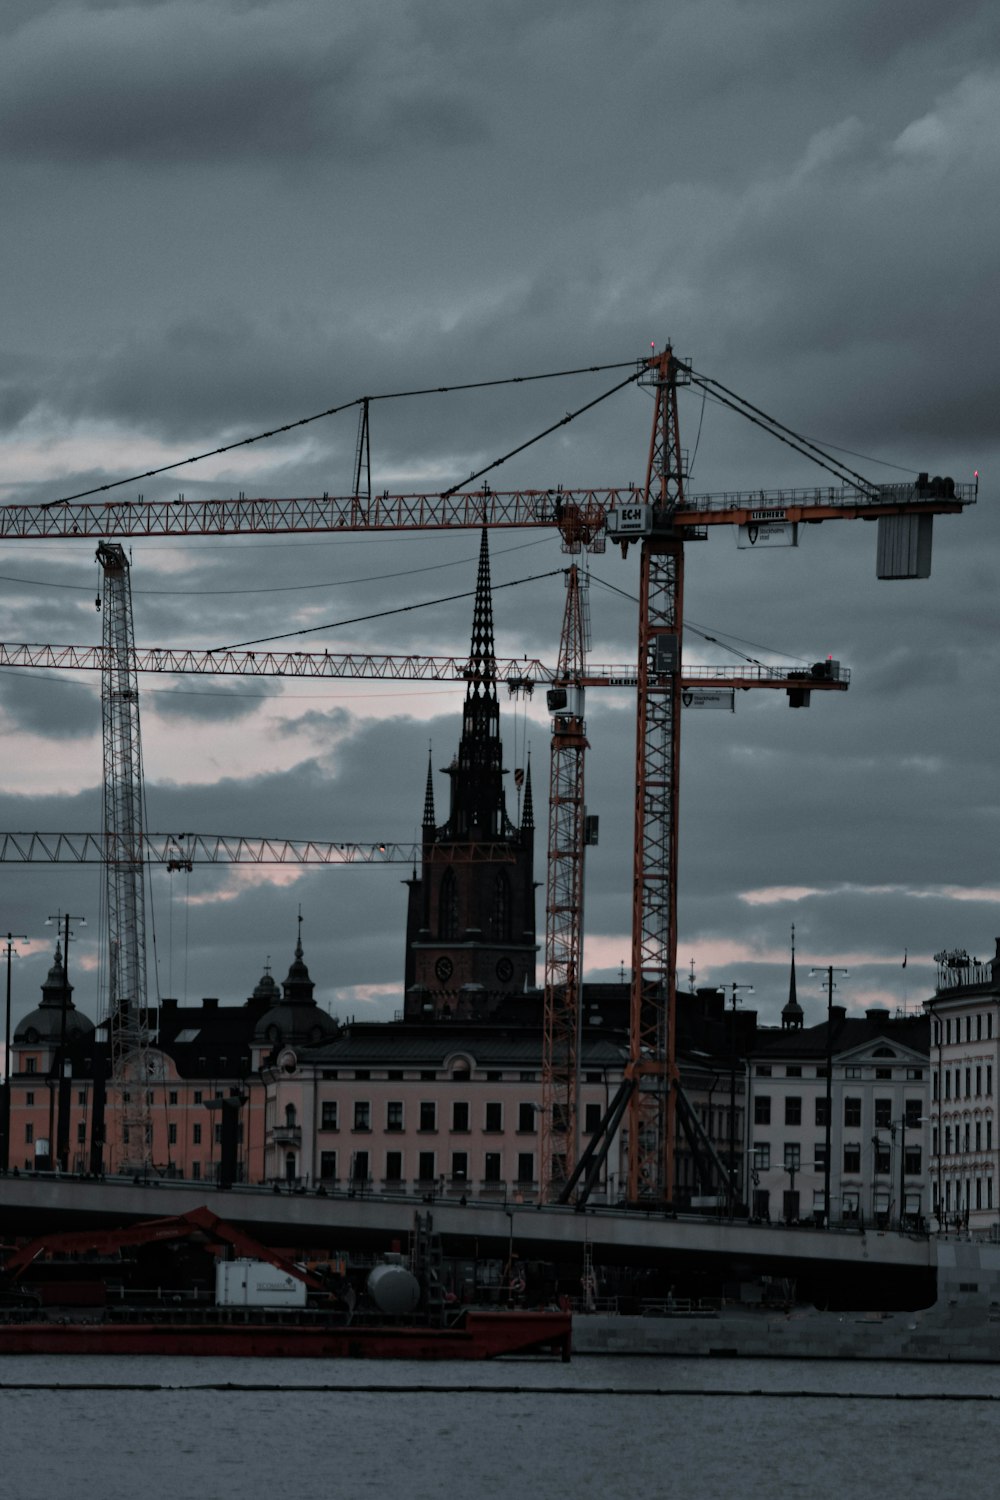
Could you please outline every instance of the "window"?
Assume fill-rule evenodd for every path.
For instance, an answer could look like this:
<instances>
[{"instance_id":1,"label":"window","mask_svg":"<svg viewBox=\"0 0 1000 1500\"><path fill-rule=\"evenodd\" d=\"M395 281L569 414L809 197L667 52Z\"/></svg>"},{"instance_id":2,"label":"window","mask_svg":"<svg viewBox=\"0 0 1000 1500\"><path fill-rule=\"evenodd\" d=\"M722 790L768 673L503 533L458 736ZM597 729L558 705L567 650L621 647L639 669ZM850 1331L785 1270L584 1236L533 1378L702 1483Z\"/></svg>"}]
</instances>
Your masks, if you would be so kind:
<instances>
[{"instance_id":1,"label":"window","mask_svg":"<svg viewBox=\"0 0 1000 1500\"><path fill-rule=\"evenodd\" d=\"M932 1129L932 1155L936 1158L939 1154L939 1128L935 1125Z\"/></svg>"},{"instance_id":2,"label":"window","mask_svg":"<svg viewBox=\"0 0 1000 1500\"><path fill-rule=\"evenodd\" d=\"M889 1144L884 1144L880 1141L874 1141L873 1146L873 1170L876 1175L888 1175L891 1168L891 1156Z\"/></svg>"},{"instance_id":3,"label":"window","mask_svg":"<svg viewBox=\"0 0 1000 1500\"><path fill-rule=\"evenodd\" d=\"M912 1146L908 1143L905 1149L904 1158L904 1175L920 1175L922 1168L922 1151L919 1145Z\"/></svg>"},{"instance_id":4,"label":"window","mask_svg":"<svg viewBox=\"0 0 1000 1500\"><path fill-rule=\"evenodd\" d=\"M292 1129L297 1128L297 1112L294 1103L288 1103L285 1107L285 1124L287 1128ZM222 1097L218 1095L215 1097Z\"/></svg>"},{"instance_id":5,"label":"window","mask_svg":"<svg viewBox=\"0 0 1000 1500\"><path fill-rule=\"evenodd\" d=\"M325 1131L336 1131L338 1127L338 1102L331 1100L324 1100L321 1104L321 1129Z\"/></svg>"},{"instance_id":6,"label":"window","mask_svg":"<svg viewBox=\"0 0 1000 1500\"><path fill-rule=\"evenodd\" d=\"M842 1216L845 1221L855 1221L859 1218L860 1204L860 1194L856 1191L845 1191L842 1196Z\"/></svg>"},{"instance_id":7,"label":"window","mask_svg":"<svg viewBox=\"0 0 1000 1500\"><path fill-rule=\"evenodd\" d=\"M938 1101L940 1093L939 1084L939 1073L935 1072L932 1076L932 1097L934 1101Z\"/></svg>"},{"instance_id":8,"label":"window","mask_svg":"<svg viewBox=\"0 0 1000 1500\"><path fill-rule=\"evenodd\" d=\"M945 1070L944 1077L944 1082L945 1086L944 1095L946 1100L951 1099L951 1075L950 1070Z\"/></svg>"},{"instance_id":9,"label":"window","mask_svg":"<svg viewBox=\"0 0 1000 1500\"><path fill-rule=\"evenodd\" d=\"M453 1181L465 1182L468 1177L468 1156L466 1152L453 1152L451 1156L451 1177Z\"/></svg>"},{"instance_id":10,"label":"window","mask_svg":"<svg viewBox=\"0 0 1000 1500\"><path fill-rule=\"evenodd\" d=\"M534 1156L532 1152L518 1153L517 1162L517 1183L522 1184L527 1184L534 1181Z\"/></svg>"},{"instance_id":11,"label":"window","mask_svg":"<svg viewBox=\"0 0 1000 1500\"><path fill-rule=\"evenodd\" d=\"M388 1101L386 1107L386 1130L390 1132L403 1131L403 1101Z\"/></svg>"},{"instance_id":12,"label":"window","mask_svg":"<svg viewBox=\"0 0 1000 1500\"><path fill-rule=\"evenodd\" d=\"M992 1120L987 1119L986 1124L986 1150L988 1151L992 1149Z\"/></svg>"},{"instance_id":13,"label":"window","mask_svg":"<svg viewBox=\"0 0 1000 1500\"><path fill-rule=\"evenodd\" d=\"M855 1080L860 1080L863 1075L862 1069L860 1065L846 1065L844 1071L844 1075L846 1079Z\"/></svg>"},{"instance_id":14,"label":"window","mask_svg":"<svg viewBox=\"0 0 1000 1500\"><path fill-rule=\"evenodd\" d=\"M371 1073L369 1069L357 1069L354 1074L355 1080L366 1081L370 1079Z\"/></svg>"},{"instance_id":15,"label":"window","mask_svg":"<svg viewBox=\"0 0 1000 1500\"><path fill-rule=\"evenodd\" d=\"M484 1181L489 1184L501 1182L501 1154L497 1152L487 1152L484 1158Z\"/></svg>"},{"instance_id":16,"label":"window","mask_svg":"<svg viewBox=\"0 0 1000 1500\"><path fill-rule=\"evenodd\" d=\"M78 1144L84 1144L86 1141L86 1121L78 1121L76 1137Z\"/></svg>"},{"instance_id":17,"label":"window","mask_svg":"<svg viewBox=\"0 0 1000 1500\"><path fill-rule=\"evenodd\" d=\"M981 1122L977 1120L975 1123L975 1149L978 1151L982 1149L981 1143L982 1131L982 1127Z\"/></svg>"},{"instance_id":18,"label":"window","mask_svg":"<svg viewBox=\"0 0 1000 1500\"><path fill-rule=\"evenodd\" d=\"M947 1125L944 1132L945 1150L945 1155L950 1155L952 1151L952 1127Z\"/></svg>"},{"instance_id":19,"label":"window","mask_svg":"<svg viewBox=\"0 0 1000 1500\"><path fill-rule=\"evenodd\" d=\"M843 1170L847 1173L859 1173L861 1168L861 1150L859 1144L845 1144L843 1154Z\"/></svg>"},{"instance_id":20,"label":"window","mask_svg":"<svg viewBox=\"0 0 1000 1500\"><path fill-rule=\"evenodd\" d=\"M194 1122L192 1129L192 1141L194 1145L200 1145L202 1142L202 1126L200 1122Z\"/></svg>"},{"instance_id":21,"label":"window","mask_svg":"<svg viewBox=\"0 0 1000 1500\"><path fill-rule=\"evenodd\" d=\"M86 1106L87 1100L87 1094L86 1089L80 1089L77 1094L77 1101L79 1106ZM176 1098L174 1098L172 1102L176 1102Z\"/></svg>"},{"instance_id":22,"label":"window","mask_svg":"<svg viewBox=\"0 0 1000 1500\"><path fill-rule=\"evenodd\" d=\"M34 1144L34 1136L33 1132L34 1128L33 1123L29 1122L25 1124L25 1144Z\"/></svg>"},{"instance_id":23,"label":"window","mask_svg":"<svg viewBox=\"0 0 1000 1500\"><path fill-rule=\"evenodd\" d=\"M487 1102L485 1106L485 1131L490 1132L497 1132L502 1131L502 1106L500 1102Z\"/></svg>"},{"instance_id":24,"label":"window","mask_svg":"<svg viewBox=\"0 0 1000 1500\"><path fill-rule=\"evenodd\" d=\"M518 1120L518 1131L522 1133L535 1132L535 1107L533 1103L522 1101L519 1105Z\"/></svg>"},{"instance_id":25,"label":"window","mask_svg":"<svg viewBox=\"0 0 1000 1500\"><path fill-rule=\"evenodd\" d=\"M975 1072L976 1072L976 1095L981 1097L982 1091L982 1066L977 1065Z\"/></svg>"},{"instance_id":26,"label":"window","mask_svg":"<svg viewBox=\"0 0 1000 1500\"><path fill-rule=\"evenodd\" d=\"M801 1065L788 1065L786 1068L786 1076L798 1078L802 1076L802 1069Z\"/></svg>"},{"instance_id":27,"label":"window","mask_svg":"<svg viewBox=\"0 0 1000 1500\"><path fill-rule=\"evenodd\" d=\"M430 1132L436 1130L436 1104L432 1101L422 1101L420 1105L419 1124L420 1131Z\"/></svg>"},{"instance_id":28,"label":"window","mask_svg":"<svg viewBox=\"0 0 1000 1500\"><path fill-rule=\"evenodd\" d=\"M770 1169L770 1144L765 1142L759 1142L754 1144L753 1153L753 1168L758 1171Z\"/></svg>"},{"instance_id":29,"label":"window","mask_svg":"<svg viewBox=\"0 0 1000 1500\"><path fill-rule=\"evenodd\" d=\"M922 1122L922 1101L918 1099L906 1099L904 1105L905 1126L907 1130L919 1128Z\"/></svg>"},{"instance_id":30,"label":"window","mask_svg":"<svg viewBox=\"0 0 1000 1500\"><path fill-rule=\"evenodd\" d=\"M535 1082L535 1073L530 1071L521 1071L518 1076L521 1083L531 1083ZM590 1075L587 1075L586 1081L591 1081ZM601 1082L599 1075L595 1081Z\"/></svg>"},{"instance_id":31,"label":"window","mask_svg":"<svg viewBox=\"0 0 1000 1500\"><path fill-rule=\"evenodd\" d=\"M906 1069L906 1077L908 1081L915 1081L922 1080L924 1073L923 1067L912 1067Z\"/></svg>"},{"instance_id":32,"label":"window","mask_svg":"<svg viewBox=\"0 0 1000 1500\"><path fill-rule=\"evenodd\" d=\"M369 1153L365 1150L354 1152L351 1177L354 1182L364 1184L369 1179Z\"/></svg>"},{"instance_id":33,"label":"window","mask_svg":"<svg viewBox=\"0 0 1000 1500\"><path fill-rule=\"evenodd\" d=\"M558 1133L565 1134L568 1124L566 1104L560 1102L554 1102L552 1108L552 1129L554 1133Z\"/></svg>"},{"instance_id":34,"label":"window","mask_svg":"<svg viewBox=\"0 0 1000 1500\"><path fill-rule=\"evenodd\" d=\"M971 1067L967 1066L965 1069L965 1097L970 1097L972 1092L971 1083Z\"/></svg>"},{"instance_id":35,"label":"window","mask_svg":"<svg viewBox=\"0 0 1000 1500\"><path fill-rule=\"evenodd\" d=\"M222 1132L221 1122L219 1123L215 1123L213 1133L214 1144L221 1144ZM151 1127L147 1127L148 1130Z\"/></svg>"},{"instance_id":36,"label":"window","mask_svg":"<svg viewBox=\"0 0 1000 1500\"><path fill-rule=\"evenodd\" d=\"M771 1121L771 1099L769 1095L757 1095L754 1100L754 1123L760 1125L769 1125Z\"/></svg>"},{"instance_id":37,"label":"window","mask_svg":"<svg viewBox=\"0 0 1000 1500\"><path fill-rule=\"evenodd\" d=\"M861 1106L862 1102L859 1097L844 1097L844 1127L861 1127Z\"/></svg>"},{"instance_id":38,"label":"window","mask_svg":"<svg viewBox=\"0 0 1000 1500\"><path fill-rule=\"evenodd\" d=\"M421 1182L429 1182L434 1180L436 1176L435 1163L435 1153L431 1151L421 1151L418 1156L418 1176Z\"/></svg>"},{"instance_id":39,"label":"window","mask_svg":"<svg viewBox=\"0 0 1000 1500\"><path fill-rule=\"evenodd\" d=\"M987 1039L992 1039L993 1033L993 1017L992 1012L988 1013L986 1018L987 1024L987 1032L986 1030Z\"/></svg>"},{"instance_id":40,"label":"window","mask_svg":"<svg viewBox=\"0 0 1000 1500\"><path fill-rule=\"evenodd\" d=\"M371 1113L369 1101L355 1101L354 1108L354 1131L369 1131L371 1127Z\"/></svg>"},{"instance_id":41,"label":"window","mask_svg":"<svg viewBox=\"0 0 1000 1500\"><path fill-rule=\"evenodd\" d=\"M193 1094L193 1104L199 1105L203 1103L203 1092L197 1089Z\"/></svg>"},{"instance_id":42,"label":"window","mask_svg":"<svg viewBox=\"0 0 1000 1500\"><path fill-rule=\"evenodd\" d=\"M403 1175L402 1170L402 1153L398 1151L387 1151L386 1159L385 1177L387 1181L397 1183L401 1181Z\"/></svg>"},{"instance_id":43,"label":"window","mask_svg":"<svg viewBox=\"0 0 1000 1500\"><path fill-rule=\"evenodd\" d=\"M814 1122L817 1127L824 1127L828 1123L829 1113L829 1102L825 1096L816 1096L815 1103L815 1117Z\"/></svg>"},{"instance_id":44,"label":"window","mask_svg":"<svg viewBox=\"0 0 1000 1500\"><path fill-rule=\"evenodd\" d=\"M177 1126L176 1122L170 1122L168 1125L168 1144L176 1144L178 1139Z\"/></svg>"},{"instance_id":45,"label":"window","mask_svg":"<svg viewBox=\"0 0 1000 1500\"><path fill-rule=\"evenodd\" d=\"M452 1131L457 1132L469 1132L469 1104L465 1102L454 1102L452 1108Z\"/></svg>"},{"instance_id":46,"label":"window","mask_svg":"<svg viewBox=\"0 0 1000 1500\"><path fill-rule=\"evenodd\" d=\"M966 1023L966 1040L967 1042L971 1041L971 1035L972 1021L971 1014L965 1017Z\"/></svg>"},{"instance_id":47,"label":"window","mask_svg":"<svg viewBox=\"0 0 1000 1500\"><path fill-rule=\"evenodd\" d=\"M799 1143L786 1142L784 1146L784 1165L786 1169L799 1170L801 1166L801 1148Z\"/></svg>"},{"instance_id":48,"label":"window","mask_svg":"<svg viewBox=\"0 0 1000 1500\"><path fill-rule=\"evenodd\" d=\"M946 1019L946 1044L951 1044L951 1036L952 1024L951 1019Z\"/></svg>"},{"instance_id":49,"label":"window","mask_svg":"<svg viewBox=\"0 0 1000 1500\"><path fill-rule=\"evenodd\" d=\"M891 1081L893 1074L891 1068L875 1068L875 1077L876 1081Z\"/></svg>"},{"instance_id":50,"label":"window","mask_svg":"<svg viewBox=\"0 0 1000 1500\"><path fill-rule=\"evenodd\" d=\"M498 1071L487 1071L485 1075L486 1081L500 1082L502 1078L502 1074Z\"/></svg>"},{"instance_id":51,"label":"window","mask_svg":"<svg viewBox=\"0 0 1000 1500\"><path fill-rule=\"evenodd\" d=\"M585 1112L584 1129L586 1134L593 1135L600 1127L602 1116L602 1108L599 1102L590 1102L585 1105Z\"/></svg>"},{"instance_id":52,"label":"window","mask_svg":"<svg viewBox=\"0 0 1000 1500\"><path fill-rule=\"evenodd\" d=\"M967 1152L970 1150L970 1122L966 1121L964 1125L964 1151Z\"/></svg>"},{"instance_id":53,"label":"window","mask_svg":"<svg viewBox=\"0 0 1000 1500\"><path fill-rule=\"evenodd\" d=\"M802 1112L801 1105L801 1097L797 1096L787 1096L785 1099L785 1105L784 1116L786 1125L800 1125Z\"/></svg>"},{"instance_id":54,"label":"window","mask_svg":"<svg viewBox=\"0 0 1000 1500\"><path fill-rule=\"evenodd\" d=\"M992 1094L993 1084L993 1074L992 1063L986 1066L986 1094ZM990 1020L992 1016L988 1016L988 1020Z\"/></svg>"},{"instance_id":55,"label":"window","mask_svg":"<svg viewBox=\"0 0 1000 1500\"><path fill-rule=\"evenodd\" d=\"M770 1064L765 1064L761 1063L756 1065L755 1070L756 1076L769 1077L772 1075L772 1068Z\"/></svg>"},{"instance_id":56,"label":"window","mask_svg":"<svg viewBox=\"0 0 1000 1500\"><path fill-rule=\"evenodd\" d=\"M888 1129L892 1121L892 1098L875 1098L874 1105L874 1123L876 1129Z\"/></svg>"},{"instance_id":57,"label":"window","mask_svg":"<svg viewBox=\"0 0 1000 1500\"><path fill-rule=\"evenodd\" d=\"M420 1075L420 1079L423 1081L436 1081L437 1076L435 1070L421 1070Z\"/></svg>"},{"instance_id":58,"label":"window","mask_svg":"<svg viewBox=\"0 0 1000 1500\"><path fill-rule=\"evenodd\" d=\"M332 1182L336 1180L337 1174L337 1151L328 1151L320 1152L320 1175L321 1181Z\"/></svg>"},{"instance_id":59,"label":"window","mask_svg":"<svg viewBox=\"0 0 1000 1500\"><path fill-rule=\"evenodd\" d=\"M25 1058L25 1072L29 1074L35 1074L37 1069L37 1060L34 1056Z\"/></svg>"},{"instance_id":60,"label":"window","mask_svg":"<svg viewBox=\"0 0 1000 1500\"><path fill-rule=\"evenodd\" d=\"M35 1095L33 1091L27 1091L25 1097L26 1107L34 1106L35 1102Z\"/></svg>"},{"instance_id":61,"label":"window","mask_svg":"<svg viewBox=\"0 0 1000 1500\"><path fill-rule=\"evenodd\" d=\"M825 1141L820 1141L815 1143L814 1150L814 1169L820 1171L825 1171L827 1160L826 1145Z\"/></svg>"},{"instance_id":62,"label":"window","mask_svg":"<svg viewBox=\"0 0 1000 1500\"><path fill-rule=\"evenodd\" d=\"M199 1181L201 1178L201 1164L197 1161L191 1162L191 1176L192 1180Z\"/></svg>"}]
</instances>

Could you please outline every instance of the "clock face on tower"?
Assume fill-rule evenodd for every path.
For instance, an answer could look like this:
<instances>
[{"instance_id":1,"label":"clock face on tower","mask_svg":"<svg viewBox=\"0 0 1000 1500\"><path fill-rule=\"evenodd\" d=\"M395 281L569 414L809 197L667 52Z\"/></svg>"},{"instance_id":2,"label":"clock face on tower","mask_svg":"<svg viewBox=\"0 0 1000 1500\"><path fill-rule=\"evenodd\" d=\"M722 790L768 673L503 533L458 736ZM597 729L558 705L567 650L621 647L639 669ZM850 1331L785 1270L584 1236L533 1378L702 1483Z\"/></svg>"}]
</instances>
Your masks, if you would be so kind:
<instances>
[{"instance_id":1,"label":"clock face on tower","mask_svg":"<svg viewBox=\"0 0 1000 1500\"><path fill-rule=\"evenodd\" d=\"M514 967L512 961L507 957L502 957L496 964L495 972L498 980L503 983L507 983L512 979L514 972Z\"/></svg>"},{"instance_id":2,"label":"clock face on tower","mask_svg":"<svg viewBox=\"0 0 1000 1500\"><path fill-rule=\"evenodd\" d=\"M451 977L453 970L453 965L451 960L445 956L441 956L435 963L435 972L436 976L441 983L446 983Z\"/></svg>"}]
</instances>

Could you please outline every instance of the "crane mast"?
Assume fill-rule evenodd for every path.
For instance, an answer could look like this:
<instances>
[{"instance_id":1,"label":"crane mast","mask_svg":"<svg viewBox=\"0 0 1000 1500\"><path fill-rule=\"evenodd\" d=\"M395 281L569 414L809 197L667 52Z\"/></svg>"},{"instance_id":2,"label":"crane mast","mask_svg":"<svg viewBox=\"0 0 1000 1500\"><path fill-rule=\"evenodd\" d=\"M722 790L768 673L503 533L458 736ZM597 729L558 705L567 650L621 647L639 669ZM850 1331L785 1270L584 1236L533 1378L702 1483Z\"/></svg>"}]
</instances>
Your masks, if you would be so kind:
<instances>
[{"instance_id":1,"label":"crane mast","mask_svg":"<svg viewBox=\"0 0 1000 1500\"><path fill-rule=\"evenodd\" d=\"M579 1136L579 1055L581 1012L583 880L585 837L584 771L586 745L582 678L588 641L585 581L583 586L575 564L566 575L567 590L555 686L548 690L547 701L552 716L546 896L546 916L541 1119L539 1132L542 1200L557 1192L575 1167Z\"/></svg>"},{"instance_id":2,"label":"crane mast","mask_svg":"<svg viewBox=\"0 0 1000 1500\"><path fill-rule=\"evenodd\" d=\"M673 527L673 513L684 500L684 457L680 445L676 392L683 372L669 346L661 355L650 358L647 380L654 388L655 408L643 502L652 510L652 528L641 544L635 783L637 788L634 838L630 1015L628 1075L633 1084L628 1110L628 1198L633 1202L649 1197L670 1201L673 1191L674 1089L677 1079L675 1048L677 869L684 552L682 540Z\"/></svg>"},{"instance_id":3,"label":"crane mast","mask_svg":"<svg viewBox=\"0 0 1000 1500\"><path fill-rule=\"evenodd\" d=\"M117 1095L118 1140L112 1144L115 1165L120 1172L148 1165L150 1126L147 1092L149 1080L143 843L143 779L129 562L120 543L100 542L96 554L103 571L103 631L102 714L105 869L108 940L107 1017L111 1058L112 1087Z\"/></svg>"}]
</instances>

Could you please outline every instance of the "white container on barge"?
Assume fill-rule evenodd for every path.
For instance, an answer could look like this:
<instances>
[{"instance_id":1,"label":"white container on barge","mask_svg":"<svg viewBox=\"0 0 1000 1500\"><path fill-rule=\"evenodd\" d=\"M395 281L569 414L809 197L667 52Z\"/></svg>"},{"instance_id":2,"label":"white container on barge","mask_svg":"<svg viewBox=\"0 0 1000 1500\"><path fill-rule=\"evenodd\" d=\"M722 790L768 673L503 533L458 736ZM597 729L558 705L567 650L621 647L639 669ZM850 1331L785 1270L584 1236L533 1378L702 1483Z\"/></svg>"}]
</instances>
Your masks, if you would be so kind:
<instances>
[{"instance_id":1,"label":"white container on barge","mask_svg":"<svg viewBox=\"0 0 1000 1500\"><path fill-rule=\"evenodd\" d=\"M237 1259L230 1261L218 1261L216 1268L216 1305L222 1307L266 1307L301 1308L306 1306L307 1292L305 1282L279 1270L269 1262L249 1259Z\"/></svg>"}]
</instances>

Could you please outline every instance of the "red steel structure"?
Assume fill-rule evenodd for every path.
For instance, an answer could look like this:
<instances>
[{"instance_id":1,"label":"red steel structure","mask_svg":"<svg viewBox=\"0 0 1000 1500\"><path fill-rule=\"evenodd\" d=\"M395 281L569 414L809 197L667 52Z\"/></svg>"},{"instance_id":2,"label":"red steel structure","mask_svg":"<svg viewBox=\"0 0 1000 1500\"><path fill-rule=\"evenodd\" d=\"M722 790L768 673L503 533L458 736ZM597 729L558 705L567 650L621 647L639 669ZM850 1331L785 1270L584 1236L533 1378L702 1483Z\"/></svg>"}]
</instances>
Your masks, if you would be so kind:
<instances>
[{"instance_id":1,"label":"red steel structure","mask_svg":"<svg viewBox=\"0 0 1000 1500\"><path fill-rule=\"evenodd\" d=\"M878 485L850 476L840 486L728 492L690 497L685 493L676 390L691 380L706 384L667 348L640 361L642 381L654 388L655 406L645 485L638 494L632 487L460 492L428 494L208 501L71 501L0 507L0 539L259 534L536 527L558 528L566 551L603 550L606 537L641 542L636 761L637 804L633 858L632 953L628 1191L631 1201L671 1198L676 1068L674 1037L679 729L682 686L704 679L682 677L680 641L683 618L683 545L686 537L700 537L707 526L815 522L831 519L878 519L882 523L902 522L903 531L886 533L886 576L917 577L928 572L932 515L958 513L977 498L978 486L941 481ZM615 519L641 504L651 519L633 536L616 529ZM739 682L741 668L726 685L785 686L778 679ZM904 527L914 517L923 529L920 536Z\"/></svg>"}]
</instances>

